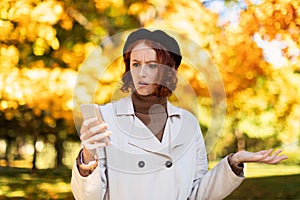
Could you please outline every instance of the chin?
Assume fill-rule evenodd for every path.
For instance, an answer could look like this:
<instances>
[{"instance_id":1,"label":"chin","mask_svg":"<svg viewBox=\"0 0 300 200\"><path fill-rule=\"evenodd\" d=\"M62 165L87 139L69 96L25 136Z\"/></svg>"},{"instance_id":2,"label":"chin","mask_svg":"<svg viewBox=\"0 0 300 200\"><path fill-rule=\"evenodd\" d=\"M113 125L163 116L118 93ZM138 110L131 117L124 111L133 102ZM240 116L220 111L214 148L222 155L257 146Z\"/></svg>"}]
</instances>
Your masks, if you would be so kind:
<instances>
[{"instance_id":1,"label":"chin","mask_svg":"<svg viewBox=\"0 0 300 200\"><path fill-rule=\"evenodd\" d=\"M151 92L143 90L137 90L137 93L140 95L144 96L152 94L154 92Z\"/></svg>"}]
</instances>

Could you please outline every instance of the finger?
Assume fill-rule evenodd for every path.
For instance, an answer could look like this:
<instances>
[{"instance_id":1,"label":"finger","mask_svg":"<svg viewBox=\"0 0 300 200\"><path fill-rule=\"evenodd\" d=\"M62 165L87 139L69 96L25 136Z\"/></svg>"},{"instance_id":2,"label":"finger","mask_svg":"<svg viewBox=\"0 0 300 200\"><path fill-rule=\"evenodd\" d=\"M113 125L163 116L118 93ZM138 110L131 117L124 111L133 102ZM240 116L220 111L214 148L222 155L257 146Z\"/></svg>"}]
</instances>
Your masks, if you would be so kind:
<instances>
[{"instance_id":1,"label":"finger","mask_svg":"<svg viewBox=\"0 0 300 200\"><path fill-rule=\"evenodd\" d=\"M266 161L270 161L274 159L281 151L279 150L274 153L272 155L271 152L268 154L268 157L266 157Z\"/></svg>"},{"instance_id":2,"label":"finger","mask_svg":"<svg viewBox=\"0 0 300 200\"><path fill-rule=\"evenodd\" d=\"M288 158L288 156L284 155L280 155L282 156L278 156L277 159L276 163L272 163L275 164L282 161L283 160L289 159Z\"/></svg>"},{"instance_id":3,"label":"finger","mask_svg":"<svg viewBox=\"0 0 300 200\"><path fill-rule=\"evenodd\" d=\"M283 160L288 159L288 156L284 155L285 154L278 156L277 155L282 151L280 150L276 152L276 156L267 163L271 164L275 164L278 163Z\"/></svg>"},{"instance_id":4,"label":"finger","mask_svg":"<svg viewBox=\"0 0 300 200\"><path fill-rule=\"evenodd\" d=\"M92 152L96 152L94 151L98 148L102 148L108 146L112 144L111 142L99 142L95 143L83 143L86 149L87 149Z\"/></svg>"},{"instance_id":5,"label":"finger","mask_svg":"<svg viewBox=\"0 0 300 200\"><path fill-rule=\"evenodd\" d=\"M267 150L263 150L255 153L255 156L252 157L254 158L250 161L257 162L264 162L264 160L266 160L269 155L273 150L271 149Z\"/></svg>"},{"instance_id":6,"label":"finger","mask_svg":"<svg viewBox=\"0 0 300 200\"><path fill-rule=\"evenodd\" d=\"M262 150L256 153L263 155L269 152L271 150Z\"/></svg>"},{"instance_id":7,"label":"finger","mask_svg":"<svg viewBox=\"0 0 300 200\"><path fill-rule=\"evenodd\" d=\"M276 164L283 160L287 159L287 156L283 155L281 156L279 156L267 162L264 163L271 164Z\"/></svg>"},{"instance_id":8,"label":"finger","mask_svg":"<svg viewBox=\"0 0 300 200\"><path fill-rule=\"evenodd\" d=\"M105 132L107 128L107 124L103 123L92 127L85 132L80 135L80 139L83 140L85 140L91 137L92 137L97 134Z\"/></svg>"},{"instance_id":9,"label":"finger","mask_svg":"<svg viewBox=\"0 0 300 200\"><path fill-rule=\"evenodd\" d=\"M88 133L87 136L84 137L91 137L97 134L102 133L106 131L107 125L105 124L99 124L101 125L97 125L90 128L87 133Z\"/></svg>"},{"instance_id":10,"label":"finger","mask_svg":"<svg viewBox=\"0 0 300 200\"><path fill-rule=\"evenodd\" d=\"M282 152L282 150L278 150L272 155L276 156Z\"/></svg>"},{"instance_id":11,"label":"finger","mask_svg":"<svg viewBox=\"0 0 300 200\"><path fill-rule=\"evenodd\" d=\"M285 155L282 155L278 156L278 153L279 155L282 151L283 150L278 150L271 156L270 156L263 160L264 163L271 164L275 164L283 160L289 158Z\"/></svg>"},{"instance_id":12,"label":"finger","mask_svg":"<svg viewBox=\"0 0 300 200\"><path fill-rule=\"evenodd\" d=\"M108 146L108 144L106 143L95 143L93 144L86 144L85 147L86 148L90 151L92 151L92 152L97 149L100 148L102 148Z\"/></svg>"},{"instance_id":13,"label":"finger","mask_svg":"<svg viewBox=\"0 0 300 200\"><path fill-rule=\"evenodd\" d=\"M269 156L273 151L273 149L268 149L270 150L267 150L265 154Z\"/></svg>"},{"instance_id":14,"label":"finger","mask_svg":"<svg viewBox=\"0 0 300 200\"><path fill-rule=\"evenodd\" d=\"M97 120L97 118L95 117L91 118L88 119L83 121L81 128L80 133L83 133L87 131L92 123L95 123Z\"/></svg>"},{"instance_id":15,"label":"finger","mask_svg":"<svg viewBox=\"0 0 300 200\"><path fill-rule=\"evenodd\" d=\"M278 150L270 156L267 157L266 161L268 162L272 162L272 160L274 160L281 151L282 150Z\"/></svg>"},{"instance_id":16,"label":"finger","mask_svg":"<svg viewBox=\"0 0 300 200\"><path fill-rule=\"evenodd\" d=\"M79 132L86 132L90 127L102 124L104 124L104 122L99 119L97 118L99 117L95 117L91 118L84 120L81 127L81 131Z\"/></svg>"},{"instance_id":17,"label":"finger","mask_svg":"<svg viewBox=\"0 0 300 200\"><path fill-rule=\"evenodd\" d=\"M86 140L86 142L91 144L96 143L102 143L104 139L109 137L110 136L112 132L110 131L106 131L106 132L99 134L97 134L90 138Z\"/></svg>"},{"instance_id":18,"label":"finger","mask_svg":"<svg viewBox=\"0 0 300 200\"><path fill-rule=\"evenodd\" d=\"M108 127L106 123L103 123L99 124L91 128L90 131L93 133L101 133L106 131L107 127Z\"/></svg>"},{"instance_id":19,"label":"finger","mask_svg":"<svg viewBox=\"0 0 300 200\"><path fill-rule=\"evenodd\" d=\"M270 150L266 150L263 154L262 153L263 157L262 159L268 159L269 158L271 153L272 153L273 149L268 149Z\"/></svg>"},{"instance_id":20,"label":"finger","mask_svg":"<svg viewBox=\"0 0 300 200\"><path fill-rule=\"evenodd\" d=\"M92 117L94 118L90 118L83 121L83 126L88 127L93 123L94 123L98 121L97 117Z\"/></svg>"}]
</instances>

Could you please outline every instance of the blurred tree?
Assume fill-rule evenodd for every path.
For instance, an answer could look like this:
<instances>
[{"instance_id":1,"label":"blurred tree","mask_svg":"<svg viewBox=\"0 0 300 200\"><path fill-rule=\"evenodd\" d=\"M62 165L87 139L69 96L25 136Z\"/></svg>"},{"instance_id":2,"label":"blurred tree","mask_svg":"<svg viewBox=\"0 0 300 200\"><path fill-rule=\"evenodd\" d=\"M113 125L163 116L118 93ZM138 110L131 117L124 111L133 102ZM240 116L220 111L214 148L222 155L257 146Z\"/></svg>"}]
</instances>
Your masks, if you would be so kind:
<instances>
[{"instance_id":1,"label":"blurred tree","mask_svg":"<svg viewBox=\"0 0 300 200\"><path fill-rule=\"evenodd\" d=\"M105 37L123 30L139 26L139 21L135 16L127 13L126 4L121 1L106 1L107 5L103 7L101 1L86 0L77 2L49 0L44 1L24 0L11 1L5 0L0 2L0 26L1 30L0 41L0 120L2 125L1 137L9 136L7 148L10 148L11 141L24 134L31 135L35 151L35 143L39 137L46 138L49 133L56 132L57 162L58 166L62 164L62 152L63 140L75 132L72 115L72 95L78 69L80 65L93 48ZM35 160L36 150L33 159L33 168L35 168ZM13 129L8 127L12 123ZM21 108L26 107L26 111ZM16 128L21 126L23 129Z\"/></svg>"},{"instance_id":2,"label":"blurred tree","mask_svg":"<svg viewBox=\"0 0 300 200\"><path fill-rule=\"evenodd\" d=\"M216 153L227 154L225 147L235 141L237 150L250 147L246 145L254 139L263 139L262 148L276 147L280 144L295 144L299 147L299 124L300 118L294 115L295 110L299 109L300 96L299 91L299 61L300 43L299 39L300 27L299 21L300 17L297 11L300 6L299 2L293 1L271 0L255 4L250 1L236 2L241 8L237 22L219 23L216 15L208 11L197 1L182 2L162 1L155 1L155 8L160 11L156 13L155 18L148 19L146 24L150 26L168 28L175 31L182 32L195 41L208 52L222 75L227 95L227 121L221 141L215 149ZM186 68L184 74L194 74L188 78L196 91L204 91L198 84L192 84L198 73L189 73ZM183 44L184 51L199 57L200 63L204 61L197 54L200 50L189 49ZM272 48L272 42L281 42L282 46ZM199 93L201 99L205 98L208 93ZM284 61L280 69L277 68L280 59ZM280 53L276 56L270 57L275 51ZM207 108L210 104L201 104ZM231 5L236 1L226 2ZM268 42L264 47L261 42ZM258 38L262 38L259 42Z\"/></svg>"},{"instance_id":3,"label":"blurred tree","mask_svg":"<svg viewBox=\"0 0 300 200\"><path fill-rule=\"evenodd\" d=\"M248 2L247 9L241 12L239 24L230 24L223 26L224 37L219 37L215 50L219 54L213 54L213 59L220 66L226 64L225 67L220 69L228 92L228 107L229 115L232 120L232 131L235 135L238 141L238 149L244 148L247 142L243 141L243 134L250 138L260 138L264 139L264 148L275 147L276 143L267 144L267 138L272 141L279 140L285 147L294 143L293 147L299 148L299 124L300 118L292 117L292 123L287 121L299 107L300 94L299 88L300 78L297 72L299 61L300 43L298 37L300 30L299 22L300 18L296 13L299 8L300 4L293 1L277 1L264 1L258 5ZM283 140L283 135L291 135L287 137ZM262 45L265 41L266 46Z\"/></svg>"}]
</instances>

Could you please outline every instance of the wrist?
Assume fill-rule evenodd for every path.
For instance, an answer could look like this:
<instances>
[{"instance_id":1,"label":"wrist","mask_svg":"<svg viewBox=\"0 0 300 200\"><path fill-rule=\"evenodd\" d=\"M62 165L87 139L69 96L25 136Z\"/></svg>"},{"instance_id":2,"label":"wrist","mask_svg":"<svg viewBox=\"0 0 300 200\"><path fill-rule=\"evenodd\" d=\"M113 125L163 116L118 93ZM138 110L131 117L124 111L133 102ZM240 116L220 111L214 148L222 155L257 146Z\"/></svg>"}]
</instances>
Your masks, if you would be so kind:
<instances>
[{"instance_id":1,"label":"wrist","mask_svg":"<svg viewBox=\"0 0 300 200\"><path fill-rule=\"evenodd\" d=\"M86 177L90 175L97 167L98 165L98 161L95 159L91 161L89 161L86 165L83 161L83 149L81 149L78 156L77 155L76 161L77 167L81 176Z\"/></svg>"},{"instance_id":2,"label":"wrist","mask_svg":"<svg viewBox=\"0 0 300 200\"><path fill-rule=\"evenodd\" d=\"M238 153L234 153L231 157L232 162L237 164L238 165L244 163L240 161Z\"/></svg>"},{"instance_id":3,"label":"wrist","mask_svg":"<svg viewBox=\"0 0 300 200\"><path fill-rule=\"evenodd\" d=\"M80 152L80 158L81 164L87 165L95 163L96 161L95 157L85 148L83 148Z\"/></svg>"},{"instance_id":4,"label":"wrist","mask_svg":"<svg viewBox=\"0 0 300 200\"><path fill-rule=\"evenodd\" d=\"M242 162L241 164L237 158L238 156L233 153L232 153L230 154L229 154L227 158L228 158L228 162L233 172L238 176L243 176L243 170L244 166ZM232 157L235 155L235 158Z\"/></svg>"}]
</instances>

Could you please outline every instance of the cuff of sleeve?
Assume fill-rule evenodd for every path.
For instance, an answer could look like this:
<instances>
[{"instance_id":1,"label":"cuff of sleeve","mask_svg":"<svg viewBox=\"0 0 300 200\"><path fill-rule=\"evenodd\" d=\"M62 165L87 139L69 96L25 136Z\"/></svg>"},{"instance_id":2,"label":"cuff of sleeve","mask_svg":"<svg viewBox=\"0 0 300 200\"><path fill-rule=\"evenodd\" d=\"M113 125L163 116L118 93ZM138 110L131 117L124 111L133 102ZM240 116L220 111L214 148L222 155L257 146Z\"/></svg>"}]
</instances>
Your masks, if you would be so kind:
<instances>
[{"instance_id":1,"label":"cuff of sleeve","mask_svg":"<svg viewBox=\"0 0 300 200\"><path fill-rule=\"evenodd\" d=\"M87 164L85 164L83 163L82 154L83 149L81 149L76 159L76 162L78 170L81 176L86 177L90 175L95 169L98 165L98 161L97 160L91 161Z\"/></svg>"},{"instance_id":2,"label":"cuff of sleeve","mask_svg":"<svg viewBox=\"0 0 300 200\"><path fill-rule=\"evenodd\" d=\"M83 161L83 150L81 149L79 153L79 156L78 156L80 159L80 164L84 166L90 166L95 164L96 162L96 160L91 161L90 160L88 164L85 164Z\"/></svg>"},{"instance_id":3,"label":"cuff of sleeve","mask_svg":"<svg viewBox=\"0 0 300 200\"><path fill-rule=\"evenodd\" d=\"M230 166L233 172L238 176L242 177L244 175L243 171L244 167L244 164L242 163L238 163L233 161L232 156L235 154L233 153L232 153L228 155L227 159Z\"/></svg>"}]
</instances>

